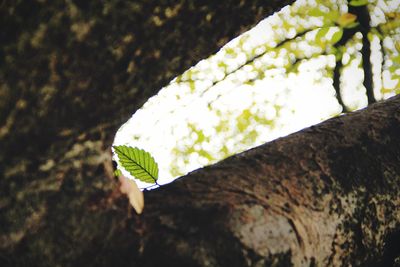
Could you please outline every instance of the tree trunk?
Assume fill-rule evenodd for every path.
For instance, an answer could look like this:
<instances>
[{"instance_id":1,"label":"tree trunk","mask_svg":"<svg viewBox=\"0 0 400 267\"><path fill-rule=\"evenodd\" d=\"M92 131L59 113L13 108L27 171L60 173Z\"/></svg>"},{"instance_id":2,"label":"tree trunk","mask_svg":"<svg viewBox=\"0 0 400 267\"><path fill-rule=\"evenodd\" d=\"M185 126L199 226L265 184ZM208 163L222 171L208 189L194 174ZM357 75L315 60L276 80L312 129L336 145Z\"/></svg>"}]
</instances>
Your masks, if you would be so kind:
<instances>
[{"instance_id":1,"label":"tree trunk","mask_svg":"<svg viewBox=\"0 0 400 267\"><path fill-rule=\"evenodd\" d=\"M120 0L90 1L58 0L50 1L40 0L6 1L0 3L0 230L0 266L120 266L130 266L137 262L138 243L135 223L141 223L141 218L131 215L125 198L120 195L117 182L113 179L110 150L114 135L119 126L129 118L133 112L170 80L195 63L213 53L225 43L268 15L293 1L195 1L187 0L173 4L162 1L126 1Z\"/></svg>"},{"instance_id":2,"label":"tree trunk","mask_svg":"<svg viewBox=\"0 0 400 267\"><path fill-rule=\"evenodd\" d=\"M391 266L400 252L400 95L383 103L375 104L364 110L334 118L317 125L234 156L216 164L191 173L171 184L145 194L145 212L131 224L138 236L140 266L366 266Z\"/></svg>"}]
</instances>

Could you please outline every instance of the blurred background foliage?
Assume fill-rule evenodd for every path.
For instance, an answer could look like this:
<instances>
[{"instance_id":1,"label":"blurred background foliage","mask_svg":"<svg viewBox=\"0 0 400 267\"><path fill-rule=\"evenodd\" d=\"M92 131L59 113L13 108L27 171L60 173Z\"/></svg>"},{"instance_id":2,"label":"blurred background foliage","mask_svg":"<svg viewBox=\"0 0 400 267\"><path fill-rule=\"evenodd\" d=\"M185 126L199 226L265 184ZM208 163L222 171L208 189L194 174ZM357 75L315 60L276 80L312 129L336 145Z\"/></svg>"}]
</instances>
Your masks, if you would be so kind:
<instances>
[{"instance_id":1,"label":"blurred background foliage","mask_svg":"<svg viewBox=\"0 0 400 267\"><path fill-rule=\"evenodd\" d=\"M299 1L259 23L256 27L233 40L214 55L202 61L175 79L144 105L117 133L115 143L137 146L151 152L160 166L160 183L165 183L194 169L216 162L229 156L337 115L362 108L371 103L385 99L400 92L400 20L399 1L394 0L310 1ZM142 188L148 185L138 183Z\"/></svg>"}]
</instances>

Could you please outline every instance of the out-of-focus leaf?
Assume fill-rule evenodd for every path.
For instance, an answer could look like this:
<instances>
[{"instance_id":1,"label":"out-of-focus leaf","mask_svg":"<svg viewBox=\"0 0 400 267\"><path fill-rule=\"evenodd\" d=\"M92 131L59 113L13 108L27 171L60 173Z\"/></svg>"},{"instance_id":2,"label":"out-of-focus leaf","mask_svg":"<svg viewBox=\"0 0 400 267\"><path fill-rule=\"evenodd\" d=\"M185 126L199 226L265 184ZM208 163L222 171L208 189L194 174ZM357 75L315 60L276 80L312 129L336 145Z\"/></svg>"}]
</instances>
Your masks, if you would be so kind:
<instances>
[{"instance_id":1,"label":"out-of-focus leaf","mask_svg":"<svg viewBox=\"0 0 400 267\"><path fill-rule=\"evenodd\" d=\"M336 21L337 21L337 20L340 15L339 11L337 10L331 10L330 12L325 14L325 15L329 20L333 22Z\"/></svg>"},{"instance_id":2,"label":"out-of-focus leaf","mask_svg":"<svg viewBox=\"0 0 400 267\"><path fill-rule=\"evenodd\" d=\"M284 19L282 26L286 31L287 31L292 28L293 28L293 25L292 25L285 20Z\"/></svg>"},{"instance_id":3,"label":"out-of-focus leaf","mask_svg":"<svg viewBox=\"0 0 400 267\"><path fill-rule=\"evenodd\" d=\"M395 86L395 93L398 94L400 93L400 77L397 77L397 84Z\"/></svg>"},{"instance_id":4,"label":"out-of-focus leaf","mask_svg":"<svg viewBox=\"0 0 400 267\"><path fill-rule=\"evenodd\" d=\"M233 58L237 56L237 54L233 48L229 47L225 49L226 56L229 58Z\"/></svg>"},{"instance_id":5,"label":"out-of-focus leaf","mask_svg":"<svg viewBox=\"0 0 400 267\"><path fill-rule=\"evenodd\" d=\"M326 13L320 10L320 8L316 7L318 8L315 8L311 9L308 13L308 15L315 17L325 16Z\"/></svg>"},{"instance_id":6,"label":"out-of-focus leaf","mask_svg":"<svg viewBox=\"0 0 400 267\"><path fill-rule=\"evenodd\" d=\"M349 13L344 13L337 19L337 23L340 27L344 28L348 28L350 25L354 25L355 21L356 23L357 16L355 14Z\"/></svg>"},{"instance_id":7,"label":"out-of-focus leaf","mask_svg":"<svg viewBox=\"0 0 400 267\"><path fill-rule=\"evenodd\" d=\"M191 79L188 83L189 87L192 93L193 92L194 92L196 88L195 87L195 82L192 80Z\"/></svg>"},{"instance_id":8,"label":"out-of-focus leaf","mask_svg":"<svg viewBox=\"0 0 400 267\"><path fill-rule=\"evenodd\" d=\"M131 205L135 210L138 214L141 214L143 210L144 206L144 198L143 193L138 187L135 181L131 179L129 179L122 175L120 175L119 178L120 183L121 183L120 187L120 191L128 196L129 201Z\"/></svg>"},{"instance_id":9,"label":"out-of-focus leaf","mask_svg":"<svg viewBox=\"0 0 400 267\"><path fill-rule=\"evenodd\" d=\"M122 174L120 170L118 169L117 168L114 172L114 175L117 177L121 176Z\"/></svg>"},{"instance_id":10,"label":"out-of-focus leaf","mask_svg":"<svg viewBox=\"0 0 400 267\"><path fill-rule=\"evenodd\" d=\"M396 20L392 20L385 22L387 23L382 24L379 26L382 31L386 33L396 30L399 26L400 28L400 19L394 19Z\"/></svg>"},{"instance_id":11,"label":"out-of-focus leaf","mask_svg":"<svg viewBox=\"0 0 400 267\"><path fill-rule=\"evenodd\" d=\"M395 47L398 52L400 52L400 42L396 41L398 42L395 42Z\"/></svg>"},{"instance_id":12,"label":"out-of-focus leaf","mask_svg":"<svg viewBox=\"0 0 400 267\"><path fill-rule=\"evenodd\" d=\"M203 149L202 149L198 151L197 150L198 155L203 157L210 161L214 160L214 158L210 153Z\"/></svg>"},{"instance_id":13,"label":"out-of-focus leaf","mask_svg":"<svg viewBox=\"0 0 400 267\"><path fill-rule=\"evenodd\" d=\"M218 61L218 67L221 68L226 72L226 70L228 66L224 61L220 61L219 63Z\"/></svg>"},{"instance_id":14,"label":"out-of-focus leaf","mask_svg":"<svg viewBox=\"0 0 400 267\"><path fill-rule=\"evenodd\" d=\"M333 46L332 52L335 56L335 58L336 62L341 61L343 56L343 52L342 49L338 49L334 47Z\"/></svg>"},{"instance_id":15,"label":"out-of-focus leaf","mask_svg":"<svg viewBox=\"0 0 400 267\"><path fill-rule=\"evenodd\" d=\"M383 40L383 36L382 35L377 28L371 28L371 31L370 32L374 34L376 36L381 40Z\"/></svg>"},{"instance_id":16,"label":"out-of-focus leaf","mask_svg":"<svg viewBox=\"0 0 400 267\"><path fill-rule=\"evenodd\" d=\"M251 124L251 120L250 120L252 115L249 109L245 109L237 118L237 127L239 131L240 132L244 132L249 125Z\"/></svg>"},{"instance_id":17,"label":"out-of-focus leaf","mask_svg":"<svg viewBox=\"0 0 400 267\"><path fill-rule=\"evenodd\" d=\"M393 57L392 60L394 63L399 64L400 64L400 55Z\"/></svg>"},{"instance_id":18,"label":"out-of-focus leaf","mask_svg":"<svg viewBox=\"0 0 400 267\"><path fill-rule=\"evenodd\" d=\"M388 67L389 72L393 73L394 72L399 68L395 65L390 65L392 66Z\"/></svg>"},{"instance_id":19,"label":"out-of-focus leaf","mask_svg":"<svg viewBox=\"0 0 400 267\"><path fill-rule=\"evenodd\" d=\"M323 36L324 38L328 32L330 28L331 27L322 27L324 28L319 29L316 35L316 40L319 44L321 40Z\"/></svg>"},{"instance_id":20,"label":"out-of-focus leaf","mask_svg":"<svg viewBox=\"0 0 400 267\"><path fill-rule=\"evenodd\" d=\"M360 25L358 22L352 22L354 23L350 23L350 24L345 26L344 28L349 29L354 28Z\"/></svg>"},{"instance_id":21,"label":"out-of-focus leaf","mask_svg":"<svg viewBox=\"0 0 400 267\"><path fill-rule=\"evenodd\" d=\"M373 31L372 33L371 31L367 33L367 37L370 42L373 42L374 38L378 38L379 40L379 36L377 36Z\"/></svg>"},{"instance_id":22,"label":"out-of-focus leaf","mask_svg":"<svg viewBox=\"0 0 400 267\"><path fill-rule=\"evenodd\" d=\"M399 19L400 17L400 13L398 12L388 12L384 14L386 15L385 16L389 18L390 19Z\"/></svg>"},{"instance_id":23,"label":"out-of-focus leaf","mask_svg":"<svg viewBox=\"0 0 400 267\"><path fill-rule=\"evenodd\" d=\"M343 35L343 30L341 29L338 30L340 31L335 32L332 37L331 40L332 43L335 44L339 41L340 41Z\"/></svg>"},{"instance_id":24,"label":"out-of-focus leaf","mask_svg":"<svg viewBox=\"0 0 400 267\"><path fill-rule=\"evenodd\" d=\"M349 5L354 6L363 6L368 4L368 0L351 0L349 3Z\"/></svg>"}]
</instances>

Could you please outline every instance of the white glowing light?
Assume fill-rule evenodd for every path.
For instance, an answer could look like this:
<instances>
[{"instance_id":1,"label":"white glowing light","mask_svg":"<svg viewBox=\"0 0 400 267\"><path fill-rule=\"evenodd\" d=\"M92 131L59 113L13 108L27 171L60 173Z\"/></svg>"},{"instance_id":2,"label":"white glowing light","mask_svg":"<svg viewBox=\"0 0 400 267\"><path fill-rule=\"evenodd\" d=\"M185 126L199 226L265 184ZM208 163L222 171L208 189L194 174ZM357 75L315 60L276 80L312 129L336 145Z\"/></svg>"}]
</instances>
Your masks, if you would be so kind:
<instances>
[{"instance_id":1,"label":"white glowing light","mask_svg":"<svg viewBox=\"0 0 400 267\"><path fill-rule=\"evenodd\" d=\"M283 25L282 16L289 16L289 9L285 8L280 12L262 21L254 28L229 43L216 54L192 67L193 77L200 80L192 82L179 82L175 79L142 107L132 117L116 134L115 145L126 144L139 147L151 153L159 166L159 184L165 184L177 178L172 170L178 169L180 174L184 174L200 167L221 160L222 149L235 153L245 150L317 123L340 113L341 109L335 97L335 92L332 86L332 78L324 71L327 67L332 68L335 64L335 56L321 56L298 65L298 73L286 73L285 65L295 56L286 49L268 51L287 36L293 38L296 33L293 28L286 32L281 26L277 31L275 25ZM361 87L363 75L357 66L360 62L359 57L351 58L350 54L358 51L349 49L343 59L343 63L348 65L343 71L342 78L345 103L355 109L366 106L365 90ZM265 54L234 73L226 75L248 60L250 51L259 55ZM317 27L322 25L322 18L314 18L299 22L304 27ZM306 55L312 55L316 49L309 46L305 40L297 44ZM250 143L243 139L246 135L251 136L252 132L257 134ZM388 73L383 71L383 80L387 83L391 83ZM192 152L177 157L176 150ZM263 77L258 77L259 68L264 68ZM246 112L249 112L255 116L247 121ZM238 131L238 127L247 127L247 123L251 124L243 132ZM306 40L311 41L316 33L311 33ZM146 188L147 184L138 182L140 188ZM308 1L297 1L296 5L300 6ZM181 79L189 79L188 71ZM371 46L378 46L379 42L374 41ZM282 31L282 37L277 36L278 31ZM233 49L235 53L228 53L228 49ZM246 84L249 79L254 82ZM195 141L203 138L202 142Z\"/></svg>"}]
</instances>

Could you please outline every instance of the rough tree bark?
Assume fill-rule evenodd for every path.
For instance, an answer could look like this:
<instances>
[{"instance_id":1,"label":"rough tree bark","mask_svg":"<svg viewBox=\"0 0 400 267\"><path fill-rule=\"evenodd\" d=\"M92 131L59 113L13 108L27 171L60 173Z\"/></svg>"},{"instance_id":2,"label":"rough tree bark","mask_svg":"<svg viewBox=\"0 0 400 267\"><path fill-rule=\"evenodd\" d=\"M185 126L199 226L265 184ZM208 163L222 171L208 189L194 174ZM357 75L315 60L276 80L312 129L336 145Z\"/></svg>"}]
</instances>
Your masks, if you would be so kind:
<instances>
[{"instance_id":1,"label":"rough tree bark","mask_svg":"<svg viewBox=\"0 0 400 267\"><path fill-rule=\"evenodd\" d=\"M142 260L139 266L385 266L391 266L400 254L400 95L383 103L375 104L364 110L332 119L307 129L229 158L216 164L194 172L158 190L146 193L146 210L133 227L138 236L138 258Z\"/></svg>"},{"instance_id":2,"label":"rough tree bark","mask_svg":"<svg viewBox=\"0 0 400 267\"><path fill-rule=\"evenodd\" d=\"M117 129L140 106L170 80L198 61L214 52L225 43L268 15L293 1L234 1L132 1L116 0L94 1L56 0L5 0L0 3L0 231L0 266L128 266L134 265L137 241L131 228L138 218L129 216L127 202L118 192L118 183L113 180L109 149Z\"/></svg>"}]
</instances>

